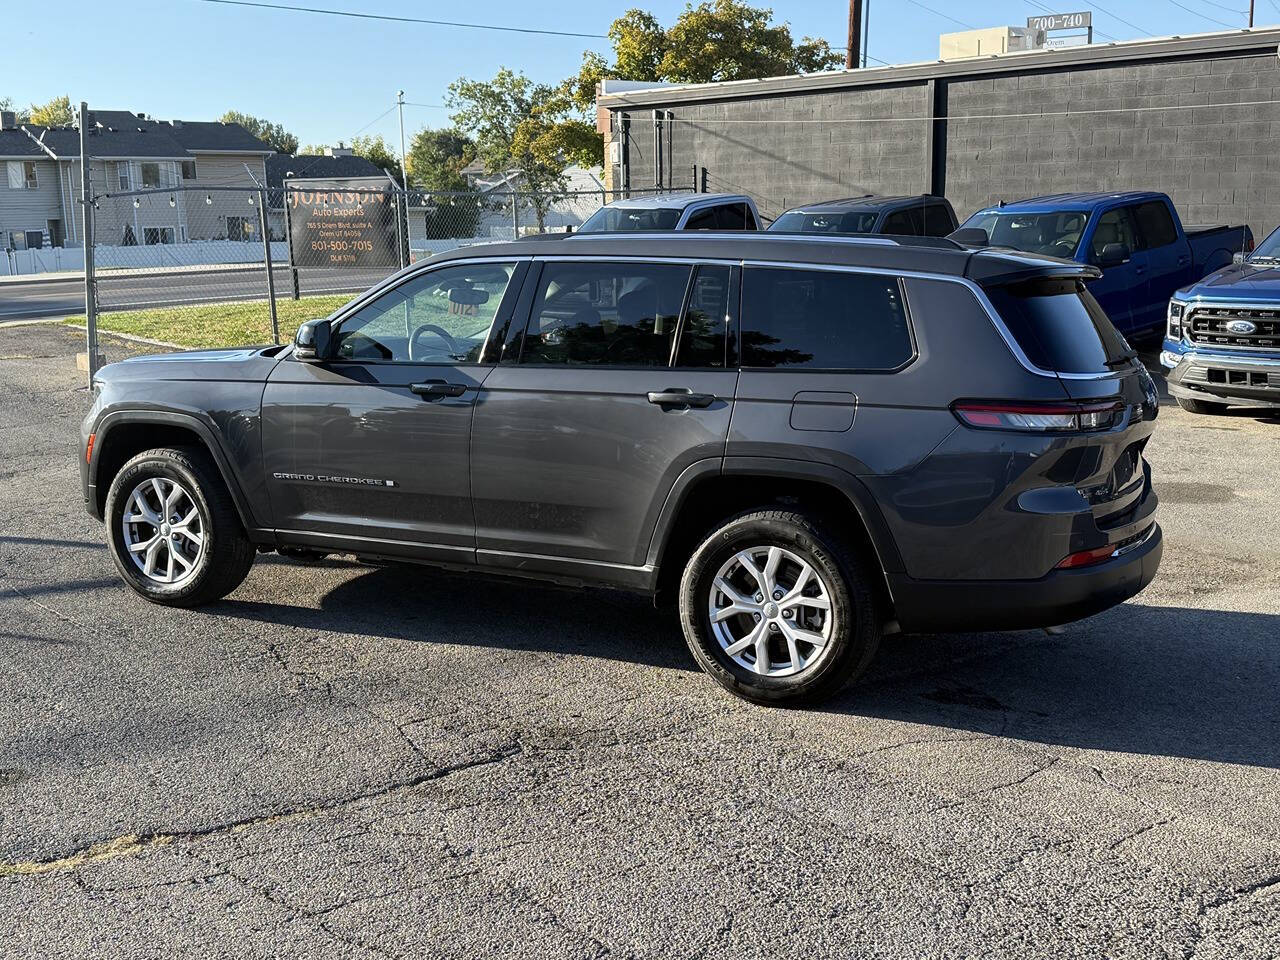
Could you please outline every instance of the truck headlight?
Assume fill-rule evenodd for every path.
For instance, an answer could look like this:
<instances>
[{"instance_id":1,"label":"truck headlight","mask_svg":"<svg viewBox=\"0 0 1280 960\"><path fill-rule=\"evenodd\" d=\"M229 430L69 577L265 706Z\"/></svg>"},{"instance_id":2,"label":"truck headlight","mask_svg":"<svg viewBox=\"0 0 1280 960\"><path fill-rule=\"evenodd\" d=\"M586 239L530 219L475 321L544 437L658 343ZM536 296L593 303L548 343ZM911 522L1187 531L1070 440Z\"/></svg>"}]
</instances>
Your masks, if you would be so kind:
<instances>
[{"instance_id":1,"label":"truck headlight","mask_svg":"<svg viewBox=\"0 0 1280 960\"><path fill-rule=\"evenodd\" d=\"M1184 327L1183 323L1186 310L1186 304L1175 300L1170 300L1167 312L1167 335L1170 339L1177 340L1182 339Z\"/></svg>"}]
</instances>

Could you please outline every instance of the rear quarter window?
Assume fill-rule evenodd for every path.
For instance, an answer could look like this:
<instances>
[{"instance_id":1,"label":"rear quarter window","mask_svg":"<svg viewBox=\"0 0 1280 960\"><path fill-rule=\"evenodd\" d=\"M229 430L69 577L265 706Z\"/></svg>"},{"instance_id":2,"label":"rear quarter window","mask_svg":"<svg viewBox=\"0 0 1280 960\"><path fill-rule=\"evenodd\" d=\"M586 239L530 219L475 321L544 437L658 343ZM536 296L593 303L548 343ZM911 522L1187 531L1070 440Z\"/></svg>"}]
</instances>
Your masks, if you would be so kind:
<instances>
[{"instance_id":1,"label":"rear quarter window","mask_svg":"<svg viewBox=\"0 0 1280 960\"><path fill-rule=\"evenodd\" d=\"M741 346L743 367L884 371L897 369L911 360L915 351L900 281L896 276L836 270L748 267L744 273Z\"/></svg>"},{"instance_id":2,"label":"rear quarter window","mask_svg":"<svg viewBox=\"0 0 1280 960\"><path fill-rule=\"evenodd\" d=\"M1037 279L1010 285L987 288L985 292L1006 326L1030 362L1041 369L1062 373L1100 373L1109 371L1108 361L1117 362L1127 354L1127 345L1096 301L1080 281L1072 279Z\"/></svg>"}]
</instances>

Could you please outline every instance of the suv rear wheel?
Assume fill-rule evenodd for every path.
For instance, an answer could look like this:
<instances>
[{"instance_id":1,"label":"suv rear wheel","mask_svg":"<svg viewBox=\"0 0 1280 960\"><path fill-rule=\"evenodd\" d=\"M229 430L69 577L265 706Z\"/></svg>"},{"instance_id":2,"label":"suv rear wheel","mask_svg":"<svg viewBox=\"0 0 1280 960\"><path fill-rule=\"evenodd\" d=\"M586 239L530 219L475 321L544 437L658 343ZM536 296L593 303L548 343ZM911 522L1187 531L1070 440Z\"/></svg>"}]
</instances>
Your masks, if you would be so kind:
<instances>
[{"instance_id":1,"label":"suv rear wheel","mask_svg":"<svg viewBox=\"0 0 1280 960\"><path fill-rule=\"evenodd\" d=\"M831 525L797 512L759 509L728 520L703 541L685 566L680 589L680 616L686 640L699 665L726 689L752 702L781 705L814 702L830 696L865 670L877 648L881 629L874 590L863 563Z\"/></svg>"},{"instance_id":2,"label":"suv rear wheel","mask_svg":"<svg viewBox=\"0 0 1280 960\"><path fill-rule=\"evenodd\" d=\"M1220 415L1226 413L1229 405L1220 403L1191 398L1177 397L1176 401L1180 408L1193 414L1210 415Z\"/></svg>"},{"instance_id":3,"label":"suv rear wheel","mask_svg":"<svg viewBox=\"0 0 1280 960\"><path fill-rule=\"evenodd\" d=\"M165 605L193 607L221 598L236 588L245 578L255 558L255 548L245 534L230 495L211 457L199 448L153 448L130 459L115 476L108 491L105 514L111 555L123 579L144 598Z\"/></svg>"}]
</instances>

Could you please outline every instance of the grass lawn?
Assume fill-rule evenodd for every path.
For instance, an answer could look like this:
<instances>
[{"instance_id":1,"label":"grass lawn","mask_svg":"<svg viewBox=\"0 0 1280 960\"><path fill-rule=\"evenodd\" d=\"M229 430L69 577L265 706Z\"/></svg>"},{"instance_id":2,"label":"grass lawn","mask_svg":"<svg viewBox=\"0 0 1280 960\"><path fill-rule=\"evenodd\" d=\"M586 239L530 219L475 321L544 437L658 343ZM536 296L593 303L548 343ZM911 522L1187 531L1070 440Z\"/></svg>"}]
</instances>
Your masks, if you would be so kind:
<instances>
[{"instance_id":1,"label":"grass lawn","mask_svg":"<svg viewBox=\"0 0 1280 960\"><path fill-rule=\"evenodd\" d=\"M124 312L110 312L99 315L98 326L101 331L123 333L191 347L214 348L271 343L271 328L268 304L264 301L175 306ZM290 342L297 327L306 320L326 316L356 295L339 295L305 297L297 301L285 297L276 301L281 342ZM66 323L84 325L84 315L68 318Z\"/></svg>"}]
</instances>

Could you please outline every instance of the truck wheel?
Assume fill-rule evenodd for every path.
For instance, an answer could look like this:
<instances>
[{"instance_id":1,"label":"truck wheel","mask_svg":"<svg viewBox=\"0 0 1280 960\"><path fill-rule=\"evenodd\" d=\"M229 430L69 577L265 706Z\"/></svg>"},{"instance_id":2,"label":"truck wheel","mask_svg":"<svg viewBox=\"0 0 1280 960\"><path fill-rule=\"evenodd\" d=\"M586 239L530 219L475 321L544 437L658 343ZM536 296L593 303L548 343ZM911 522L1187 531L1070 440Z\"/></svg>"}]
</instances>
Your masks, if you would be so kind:
<instances>
[{"instance_id":1,"label":"truck wheel","mask_svg":"<svg viewBox=\"0 0 1280 960\"><path fill-rule=\"evenodd\" d=\"M1224 415L1228 409L1228 404L1213 402L1190 398L1177 397L1176 401L1180 408L1190 413L1204 415Z\"/></svg>"},{"instance_id":2,"label":"truck wheel","mask_svg":"<svg viewBox=\"0 0 1280 960\"><path fill-rule=\"evenodd\" d=\"M105 518L112 557L123 579L147 600L171 606L193 607L221 598L236 588L245 578L257 553L246 535L230 495L211 457L202 448L153 448L134 457L125 464L112 481L107 496Z\"/></svg>"},{"instance_id":3,"label":"truck wheel","mask_svg":"<svg viewBox=\"0 0 1280 960\"><path fill-rule=\"evenodd\" d=\"M865 670L878 646L881 626L875 593L866 567L833 525L793 511L756 510L728 520L703 541L685 565L678 604L686 641L702 669L728 690L752 702L771 705L813 703L829 697Z\"/></svg>"}]
</instances>

